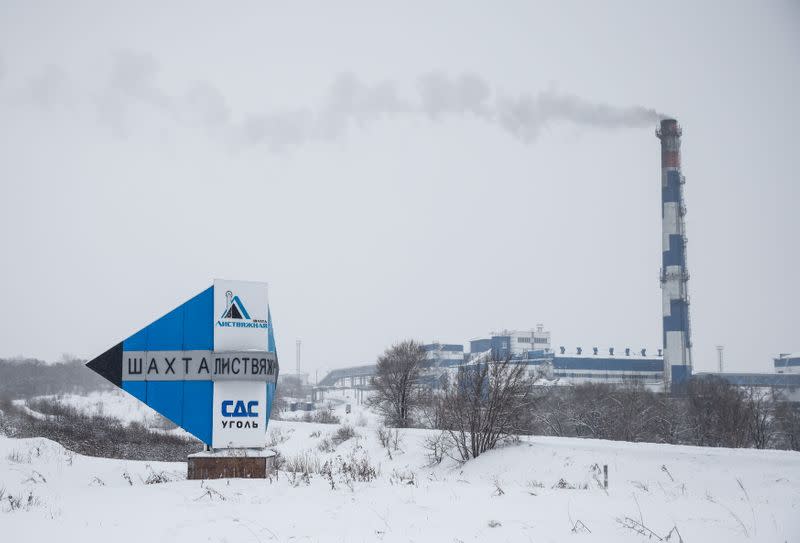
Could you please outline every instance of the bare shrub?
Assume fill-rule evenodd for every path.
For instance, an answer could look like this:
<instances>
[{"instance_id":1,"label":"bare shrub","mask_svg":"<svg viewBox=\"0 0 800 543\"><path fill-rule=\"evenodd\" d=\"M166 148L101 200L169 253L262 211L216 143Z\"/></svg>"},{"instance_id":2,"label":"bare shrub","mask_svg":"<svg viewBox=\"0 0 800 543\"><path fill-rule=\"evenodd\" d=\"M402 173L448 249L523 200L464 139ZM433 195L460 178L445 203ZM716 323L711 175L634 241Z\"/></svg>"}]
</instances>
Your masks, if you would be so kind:
<instances>
[{"instance_id":1,"label":"bare shrub","mask_svg":"<svg viewBox=\"0 0 800 543\"><path fill-rule=\"evenodd\" d=\"M389 477L390 484L395 485L406 485L417 486L416 473L411 470L399 470L395 469Z\"/></svg>"},{"instance_id":2,"label":"bare shrub","mask_svg":"<svg viewBox=\"0 0 800 543\"><path fill-rule=\"evenodd\" d=\"M399 451L403 440L398 429L390 429L383 426L377 429L376 433L381 446L390 451Z\"/></svg>"},{"instance_id":3,"label":"bare shrub","mask_svg":"<svg viewBox=\"0 0 800 543\"><path fill-rule=\"evenodd\" d=\"M575 489L575 486L571 484L563 478L561 478L552 486L552 488L565 489Z\"/></svg>"},{"instance_id":4,"label":"bare shrub","mask_svg":"<svg viewBox=\"0 0 800 543\"><path fill-rule=\"evenodd\" d=\"M505 494L505 492L502 487L501 482L496 476L493 481L493 486L495 487L495 491L493 493L494 496L501 496Z\"/></svg>"},{"instance_id":5,"label":"bare shrub","mask_svg":"<svg viewBox=\"0 0 800 543\"><path fill-rule=\"evenodd\" d=\"M575 484L569 483L565 478L561 478L550 488L555 489L573 489L588 490L588 484L586 483Z\"/></svg>"},{"instance_id":6,"label":"bare shrub","mask_svg":"<svg viewBox=\"0 0 800 543\"><path fill-rule=\"evenodd\" d=\"M541 482L536 480L532 480L528 482L528 486L532 488L544 488L544 484Z\"/></svg>"},{"instance_id":7,"label":"bare shrub","mask_svg":"<svg viewBox=\"0 0 800 543\"><path fill-rule=\"evenodd\" d=\"M391 431L384 426L382 426L377 428L376 432L379 442L383 448L387 448L389 447Z\"/></svg>"},{"instance_id":8,"label":"bare shrub","mask_svg":"<svg viewBox=\"0 0 800 543\"><path fill-rule=\"evenodd\" d=\"M29 475L26 479L24 479L23 483L30 483L32 484L47 483L46 479L40 472L36 470L32 470Z\"/></svg>"},{"instance_id":9,"label":"bare shrub","mask_svg":"<svg viewBox=\"0 0 800 543\"><path fill-rule=\"evenodd\" d=\"M309 474L318 473L320 470L320 460L319 456L311 451L305 451L299 454L287 457L285 461L285 471L293 473L302 473Z\"/></svg>"},{"instance_id":10,"label":"bare shrub","mask_svg":"<svg viewBox=\"0 0 800 543\"><path fill-rule=\"evenodd\" d=\"M328 453L333 452L336 448L332 441L329 437L325 437L318 443L317 447L320 451Z\"/></svg>"},{"instance_id":11,"label":"bare shrub","mask_svg":"<svg viewBox=\"0 0 800 543\"><path fill-rule=\"evenodd\" d=\"M428 467L440 464L453 446L448 434L445 432L441 432L434 436L426 437L423 443L423 448L426 452L426 455L428 459Z\"/></svg>"},{"instance_id":12,"label":"bare shrub","mask_svg":"<svg viewBox=\"0 0 800 543\"><path fill-rule=\"evenodd\" d=\"M51 417L55 417L60 420L74 418L82 413L76 408L61 402L56 398L48 397L44 398L29 399L25 401L25 405L31 410Z\"/></svg>"},{"instance_id":13,"label":"bare shrub","mask_svg":"<svg viewBox=\"0 0 800 543\"><path fill-rule=\"evenodd\" d=\"M480 362L459 368L454 384L449 384L441 396L439 405L441 421L461 459L465 460L476 457L488 450L493 449L508 438L525 430L526 413L533 407L534 399L531 394L533 381L529 376L526 366L512 363L509 359Z\"/></svg>"},{"instance_id":14,"label":"bare shrub","mask_svg":"<svg viewBox=\"0 0 800 543\"><path fill-rule=\"evenodd\" d=\"M25 454L20 451L15 449L10 452L6 457L7 460L13 463L26 463L31 464L32 459L30 454Z\"/></svg>"},{"instance_id":15,"label":"bare shrub","mask_svg":"<svg viewBox=\"0 0 800 543\"><path fill-rule=\"evenodd\" d=\"M643 520L637 520L627 516L623 519L617 518L616 520L619 525L644 537L646 536L648 540L655 538L656 541L670 541L673 534L677 536L679 543L683 541L676 526L673 527L666 536L661 536L652 529L643 523Z\"/></svg>"},{"instance_id":16,"label":"bare shrub","mask_svg":"<svg viewBox=\"0 0 800 543\"><path fill-rule=\"evenodd\" d=\"M619 385L587 383L570 387L550 387L544 392L538 391L538 401L531 413L529 429L530 433L560 436L570 436L629 441L644 441L662 443L684 443L691 439L691 432L687 420L686 399L675 398L647 390L640 384Z\"/></svg>"},{"instance_id":17,"label":"bare shrub","mask_svg":"<svg viewBox=\"0 0 800 543\"><path fill-rule=\"evenodd\" d=\"M144 484L148 485L155 484L160 484L172 482L176 478L172 475L171 475L164 471L155 471L148 465L147 467L149 471L147 478L144 480Z\"/></svg>"},{"instance_id":18,"label":"bare shrub","mask_svg":"<svg viewBox=\"0 0 800 543\"><path fill-rule=\"evenodd\" d=\"M800 404L794 404L779 398L776 403L774 413L776 428L776 447L792 450L800 451Z\"/></svg>"},{"instance_id":19,"label":"bare shrub","mask_svg":"<svg viewBox=\"0 0 800 543\"><path fill-rule=\"evenodd\" d=\"M303 422L309 422L327 424L338 424L341 422L340 417L334 414L334 409L332 404L328 403L323 409L319 409L312 413L306 412L303 417Z\"/></svg>"},{"instance_id":20,"label":"bare shrub","mask_svg":"<svg viewBox=\"0 0 800 543\"><path fill-rule=\"evenodd\" d=\"M760 449L764 449L770 446L773 441L776 428L774 413L774 407L775 403L770 395L759 391L753 388L749 388L745 393L745 400L748 422L748 427L751 441L754 447Z\"/></svg>"},{"instance_id":21,"label":"bare shrub","mask_svg":"<svg viewBox=\"0 0 800 543\"><path fill-rule=\"evenodd\" d=\"M311 475L307 472L292 472L286 477L291 487L297 488L302 484L306 486L310 485L311 479Z\"/></svg>"},{"instance_id":22,"label":"bare shrub","mask_svg":"<svg viewBox=\"0 0 800 543\"><path fill-rule=\"evenodd\" d=\"M35 495L32 491L29 491L28 495L18 495L16 496L9 494L5 497L9 505L10 511L17 511L19 510L28 511L41 505L41 501L39 497Z\"/></svg>"},{"instance_id":23,"label":"bare shrub","mask_svg":"<svg viewBox=\"0 0 800 543\"><path fill-rule=\"evenodd\" d=\"M286 433L280 428L271 428L268 434L266 443L266 447L274 447L285 442L289 440L290 436Z\"/></svg>"},{"instance_id":24,"label":"bare shrub","mask_svg":"<svg viewBox=\"0 0 800 543\"><path fill-rule=\"evenodd\" d=\"M331 435L322 439L318 444L318 449L323 452L333 452L339 445L348 440L358 436L353 427L347 424L341 426Z\"/></svg>"},{"instance_id":25,"label":"bare shrub","mask_svg":"<svg viewBox=\"0 0 800 543\"><path fill-rule=\"evenodd\" d=\"M358 435L355 431L352 426L345 424L338 428L331 438L335 447L346 441L357 436Z\"/></svg>"},{"instance_id":26,"label":"bare shrub","mask_svg":"<svg viewBox=\"0 0 800 543\"><path fill-rule=\"evenodd\" d=\"M366 452L359 447L352 450L346 458L338 455L333 459L326 461L320 469L320 473L328 482L332 490L336 489L337 485L344 485L353 490L355 482L369 482L377 478L377 469L372 465Z\"/></svg>"},{"instance_id":27,"label":"bare shrub","mask_svg":"<svg viewBox=\"0 0 800 543\"><path fill-rule=\"evenodd\" d=\"M115 418L96 415L87 415L53 400L31 403L35 408L49 411L46 419L38 419L12 403L4 405L3 430L12 438L42 437L54 440L70 450L83 455L137 460L184 461L188 455L196 451L199 445L197 440L169 433L155 432L138 423L126 424Z\"/></svg>"},{"instance_id":28,"label":"bare shrub","mask_svg":"<svg viewBox=\"0 0 800 543\"><path fill-rule=\"evenodd\" d=\"M280 471L285 469L286 459L283 455L279 450L274 450L273 462L273 466L276 471Z\"/></svg>"},{"instance_id":29,"label":"bare shrub","mask_svg":"<svg viewBox=\"0 0 800 543\"><path fill-rule=\"evenodd\" d=\"M395 429L390 439L390 449L395 452L400 451L402 442L402 438L399 430Z\"/></svg>"},{"instance_id":30,"label":"bare shrub","mask_svg":"<svg viewBox=\"0 0 800 543\"><path fill-rule=\"evenodd\" d=\"M14 496L10 494L7 497L11 512L20 509L22 506L22 496Z\"/></svg>"},{"instance_id":31,"label":"bare shrub","mask_svg":"<svg viewBox=\"0 0 800 543\"><path fill-rule=\"evenodd\" d=\"M746 447L752 443L749 425L749 415L744 391L733 386L718 376L696 376L690 380L687 386L688 406L688 417L696 444L703 446L730 447Z\"/></svg>"},{"instance_id":32,"label":"bare shrub","mask_svg":"<svg viewBox=\"0 0 800 543\"><path fill-rule=\"evenodd\" d=\"M195 501L199 501L204 498L210 501L227 501L227 497L223 494L217 490L209 486L205 486L203 482L201 485L204 491Z\"/></svg>"}]
</instances>

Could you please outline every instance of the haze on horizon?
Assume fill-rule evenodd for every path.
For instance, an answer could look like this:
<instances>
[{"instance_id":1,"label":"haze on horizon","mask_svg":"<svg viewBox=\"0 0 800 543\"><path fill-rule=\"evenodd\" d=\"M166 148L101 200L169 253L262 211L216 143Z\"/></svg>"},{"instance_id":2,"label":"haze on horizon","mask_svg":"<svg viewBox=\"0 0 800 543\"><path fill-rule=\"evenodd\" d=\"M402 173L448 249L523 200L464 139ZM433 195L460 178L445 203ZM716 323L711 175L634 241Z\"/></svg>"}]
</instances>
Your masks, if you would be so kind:
<instances>
[{"instance_id":1,"label":"haze on horizon","mask_svg":"<svg viewBox=\"0 0 800 543\"><path fill-rule=\"evenodd\" d=\"M309 371L370 362L388 345L403 338L460 343L498 329L546 326L556 346L661 348L659 141L652 134L661 115L674 115L682 125L695 371L716 369L716 345L724 345L728 371L769 371L776 353L800 351L798 182L794 154L800 143L800 8L792 2L740 5L682 2L663 4L508 3L503 10L454 2L386 7L367 3L278 3L109 5L103 2L35 3L10 1L0 4L0 293L0 357L22 355L54 360L63 352L89 359L210 285L214 277L267 281L282 368L294 368L294 339L303 338L303 367Z\"/></svg>"}]
</instances>

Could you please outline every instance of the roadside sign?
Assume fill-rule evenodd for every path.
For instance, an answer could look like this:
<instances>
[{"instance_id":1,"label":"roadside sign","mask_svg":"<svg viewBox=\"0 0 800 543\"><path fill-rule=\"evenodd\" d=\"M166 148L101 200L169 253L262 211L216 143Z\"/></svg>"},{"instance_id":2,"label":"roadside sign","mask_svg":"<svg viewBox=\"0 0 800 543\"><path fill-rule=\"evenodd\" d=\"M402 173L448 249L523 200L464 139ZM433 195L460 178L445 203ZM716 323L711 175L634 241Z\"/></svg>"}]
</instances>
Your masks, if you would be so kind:
<instances>
[{"instance_id":1,"label":"roadside sign","mask_svg":"<svg viewBox=\"0 0 800 543\"><path fill-rule=\"evenodd\" d=\"M263 447L279 370L268 298L267 283L216 279L210 287L87 363L88 367L207 444L216 448Z\"/></svg>"}]
</instances>

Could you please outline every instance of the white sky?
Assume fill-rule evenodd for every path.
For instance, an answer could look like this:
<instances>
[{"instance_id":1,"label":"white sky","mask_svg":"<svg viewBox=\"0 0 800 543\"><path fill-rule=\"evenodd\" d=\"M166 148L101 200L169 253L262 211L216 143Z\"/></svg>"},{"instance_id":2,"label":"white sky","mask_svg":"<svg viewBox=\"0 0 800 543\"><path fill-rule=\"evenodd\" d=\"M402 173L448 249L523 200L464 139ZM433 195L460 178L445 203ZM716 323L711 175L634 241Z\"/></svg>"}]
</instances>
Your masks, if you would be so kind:
<instances>
[{"instance_id":1,"label":"white sky","mask_svg":"<svg viewBox=\"0 0 800 543\"><path fill-rule=\"evenodd\" d=\"M725 345L729 370L769 371L774 353L800 350L797 149L800 145L800 9L796 3L625 2L613 3L332 3L86 3L1 1L0 17L0 356L94 356L222 277L269 281L279 352L284 368L294 367L294 339L302 337L306 370L370 362L389 344L406 337L459 343L501 328L530 328L544 322L557 346L658 348L661 340L661 300L658 279L661 254L659 141L653 136L656 121L629 120L648 108L676 116L682 124L695 370L716 368L715 344ZM513 132L502 113L522 95L562 98L557 112L527 118L526 130Z\"/></svg>"}]
</instances>

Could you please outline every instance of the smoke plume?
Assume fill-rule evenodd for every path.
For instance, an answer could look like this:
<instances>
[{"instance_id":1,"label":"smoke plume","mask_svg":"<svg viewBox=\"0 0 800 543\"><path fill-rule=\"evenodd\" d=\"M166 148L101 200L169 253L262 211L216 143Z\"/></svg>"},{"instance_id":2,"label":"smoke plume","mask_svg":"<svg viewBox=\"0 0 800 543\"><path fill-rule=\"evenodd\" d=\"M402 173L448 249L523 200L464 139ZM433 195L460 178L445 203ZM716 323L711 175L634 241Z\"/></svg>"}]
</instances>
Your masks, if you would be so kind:
<instances>
[{"instance_id":1,"label":"smoke plume","mask_svg":"<svg viewBox=\"0 0 800 543\"><path fill-rule=\"evenodd\" d=\"M349 73L338 75L323 94L317 104L269 111L234 111L221 91L209 82L195 82L183 93L170 93L159 85L159 64L152 55L128 51L116 53L105 87L99 91L86 93L86 100L116 133L124 136L126 122L133 107L143 107L177 123L205 130L215 138L222 138L235 145L262 145L278 150L318 141L330 141L344 137L350 128L361 127L380 120L402 117L418 117L444 122L451 118L470 118L491 127L502 130L524 143L534 142L546 127L565 123L602 129L649 127L664 116L655 110L638 106L615 106L552 90L516 95L498 92L488 81L476 74L451 75L440 72L425 73L405 92L393 80L370 84ZM52 68L28 82L27 89L36 104L51 107L67 100L60 100L59 93L67 91L67 77L60 69Z\"/></svg>"}]
</instances>

